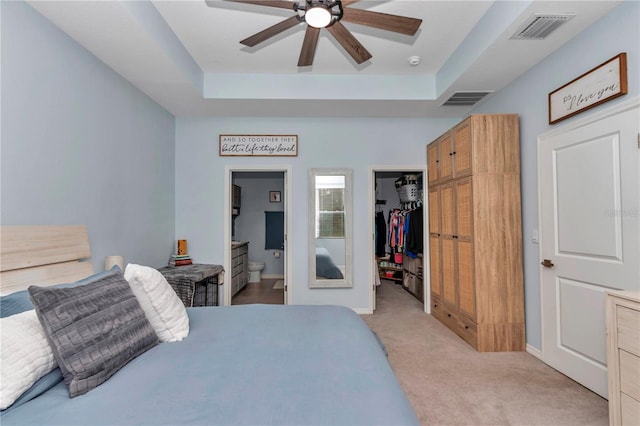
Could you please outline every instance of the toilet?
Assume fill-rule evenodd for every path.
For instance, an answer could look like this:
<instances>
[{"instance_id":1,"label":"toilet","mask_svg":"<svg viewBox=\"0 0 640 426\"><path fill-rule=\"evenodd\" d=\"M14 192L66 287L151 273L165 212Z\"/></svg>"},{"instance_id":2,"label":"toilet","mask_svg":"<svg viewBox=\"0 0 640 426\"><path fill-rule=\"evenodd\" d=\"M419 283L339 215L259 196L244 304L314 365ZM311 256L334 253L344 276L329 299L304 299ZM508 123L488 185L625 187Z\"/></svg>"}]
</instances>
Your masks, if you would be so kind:
<instances>
[{"instance_id":1,"label":"toilet","mask_svg":"<svg viewBox=\"0 0 640 426\"><path fill-rule=\"evenodd\" d=\"M248 282L257 283L261 281L261 272L265 266L265 262L251 261L248 262L249 278Z\"/></svg>"}]
</instances>

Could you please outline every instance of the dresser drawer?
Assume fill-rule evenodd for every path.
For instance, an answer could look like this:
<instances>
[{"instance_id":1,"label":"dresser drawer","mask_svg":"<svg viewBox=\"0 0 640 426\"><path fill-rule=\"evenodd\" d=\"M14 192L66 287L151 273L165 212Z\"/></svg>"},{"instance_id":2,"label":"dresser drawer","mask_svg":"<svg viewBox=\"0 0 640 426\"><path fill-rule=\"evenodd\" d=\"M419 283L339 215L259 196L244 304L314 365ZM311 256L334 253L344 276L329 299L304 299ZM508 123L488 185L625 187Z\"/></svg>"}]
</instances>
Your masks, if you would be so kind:
<instances>
[{"instance_id":1,"label":"dresser drawer","mask_svg":"<svg viewBox=\"0 0 640 426\"><path fill-rule=\"evenodd\" d=\"M640 381L637 379L640 378L640 357L623 350L619 350L620 372L621 391L633 398L640 401ZM640 416L639 418L638 417L640 423Z\"/></svg>"},{"instance_id":2,"label":"dresser drawer","mask_svg":"<svg viewBox=\"0 0 640 426\"><path fill-rule=\"evenodd\" d=\"M640 356L640 311L631 309L624 306L618 305L616 310L618 323L617 325L618 341L618 346L622 349L638 356Z\"/></svg>"},{"instance_id":3,"label":"dresser drawer","mask_svg":"<svg viewBox=\"0 0 640 426\"><path fill-rule=\"evenodd\" d=\"M622 425L638 425L640 417L640 402L634 399L623 393L621 395L621 413Z\"/></svg>"}]
</instances>

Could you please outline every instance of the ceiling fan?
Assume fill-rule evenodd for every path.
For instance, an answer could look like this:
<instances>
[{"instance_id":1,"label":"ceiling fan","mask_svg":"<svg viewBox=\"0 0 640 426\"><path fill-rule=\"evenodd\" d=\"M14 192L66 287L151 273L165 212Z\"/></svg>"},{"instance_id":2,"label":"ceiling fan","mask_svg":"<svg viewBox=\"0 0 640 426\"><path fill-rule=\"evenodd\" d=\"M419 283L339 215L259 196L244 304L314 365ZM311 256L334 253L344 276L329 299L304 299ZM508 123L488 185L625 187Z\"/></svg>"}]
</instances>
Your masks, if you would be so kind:
<instances>
[{"instance_id":1,"label":"ceiling fan","mask_svg":"<svg viewBox=\"0 0 640 426\"><path fill-rule=\"evenodd\" d=\"M300 23L306 23L307 27L298 62L298 66L308 66L312 65L320 31L324 27L359 65L373 57L366 49L340 21L345 21L412 36L416 33L422 23L420 19L348 7L359 0L301 0L297 1L287 0L226 0L228 1L294 10L296 14L241 41L241 44L252 47Z\"/></svg>"}]
</instances>

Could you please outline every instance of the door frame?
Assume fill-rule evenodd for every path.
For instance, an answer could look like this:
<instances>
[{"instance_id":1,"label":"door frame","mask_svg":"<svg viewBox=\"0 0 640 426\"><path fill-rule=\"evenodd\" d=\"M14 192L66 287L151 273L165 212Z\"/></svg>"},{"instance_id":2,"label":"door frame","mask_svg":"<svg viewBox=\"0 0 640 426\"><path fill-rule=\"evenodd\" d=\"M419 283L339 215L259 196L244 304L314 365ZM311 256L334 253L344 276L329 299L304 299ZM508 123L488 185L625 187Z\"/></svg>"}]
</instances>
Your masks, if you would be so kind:
<instances>
[{"instance_id":1,"label":"door frame","mask_svg":"<svg viewBox=\"0 0 640 426\"><path fill-rule=\"evenodd\" d=\"M374 165L369 167L369 211L374 213L376 208L375 176L377 172L421 172L423 177L423 236L423 275L424 313L430 313L430 277L429 270L428 221L428 197L425 197L424 193L427 180L427 170L425 164L421 165ZM369 229L372 237L368 238L370 263L369 274L369 313L373 313L375 309L375 299L376 295L375 286L377 270L377 264L375 260L375 218L373 214L369 214Z\"/></svg>"},{"instance_id":2,"label":"door frame","mask_svg":"<svg viewBox=\"0 0 640 426\"><path fill-rule=\"evenodd\" d=\"M288 235L292 235L292 229L291 210L292 178L293 174L291 165L253 165L249 166L237 165L225 165L224 196L224 258L223 263L227 276L226 281L228 285L223 285L223 304L227 306L231 305L232 294L231 283L231 273L232 269L231 258L231 240L232 218L231 214L232 198L232 174L235 172L282 172L284 175L284 186L282 198L284 204L285 238L284 260L285 264L284 279L285 290L283 303L288 305L291 300L292 287L288 285L289 277L292 277L292 262L291 255L294 251L292 245L292 241L288 240Z\"/></svg>"}]
</instances>

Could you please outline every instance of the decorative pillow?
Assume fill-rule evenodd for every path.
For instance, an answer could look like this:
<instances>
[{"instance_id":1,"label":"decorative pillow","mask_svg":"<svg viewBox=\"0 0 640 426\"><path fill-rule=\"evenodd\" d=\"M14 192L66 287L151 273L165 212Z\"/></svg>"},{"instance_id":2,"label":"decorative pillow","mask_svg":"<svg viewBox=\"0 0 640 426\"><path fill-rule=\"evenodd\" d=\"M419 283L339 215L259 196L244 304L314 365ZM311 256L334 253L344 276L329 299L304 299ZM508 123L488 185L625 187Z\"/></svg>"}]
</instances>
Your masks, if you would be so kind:
<instances>
[{"instance_id":1,"label":"decorative pillow","mask_svg":"<svg viewBox=\"0 0 640 426\"><path fill-rule=\"evenodd\" d=\"M183 304L165 278L159 271L153 268L134 264L128 264L125 270L125 276L151 324L159 337L160 341L167 342L180 341L189 334L189 320L187 312Z\"/></svg>"},{"instance_id":2,"label":"decorative pillow","mask_svg":"<svg viewBox=\"0 0 640 426\"><path fill-rule=\"evenodd\" d=\"M18 398L41 378L54 369L56 365L52 351L34 310L30 310L1 319L0 340L1 365L0 372L0 409L4 410L15 402Z\"/></svg>"},{"instance_id":3,"label":"decorative pillow","mask_svg":"<svg viewBox=\"0 0 640 426\"><path fill-rule=\"evenodd\" d=\"M32 304L27 290L23 290L0 297L0 317L4 318L5 317L29 310L34 310L33 304ZM66 283L58 284L51 287L60 288L72 287L86 284L107 275L113 271L122 271L116 264L110 271L104 271L90 276L81 280L71 283Z\"/></svg>"},{"instance_id":4,"label":"decorative pillow","mask_svg":"<svg viewBox=\"0 0 640 426\"><path fill-rule=\"evenodd\" d=\"M67 288L45 288L32 286L28 289L37 314L69 390L70 397L81 395L93 389L103 383L131 360L158 344L158 338L146 317L128 283L119 271L112 272L86 285Z\"/></svg>"}]
</instances>

